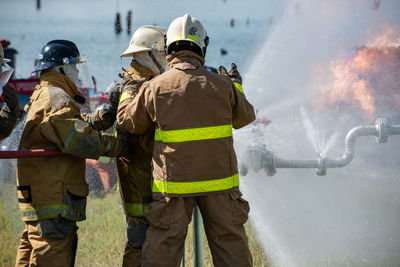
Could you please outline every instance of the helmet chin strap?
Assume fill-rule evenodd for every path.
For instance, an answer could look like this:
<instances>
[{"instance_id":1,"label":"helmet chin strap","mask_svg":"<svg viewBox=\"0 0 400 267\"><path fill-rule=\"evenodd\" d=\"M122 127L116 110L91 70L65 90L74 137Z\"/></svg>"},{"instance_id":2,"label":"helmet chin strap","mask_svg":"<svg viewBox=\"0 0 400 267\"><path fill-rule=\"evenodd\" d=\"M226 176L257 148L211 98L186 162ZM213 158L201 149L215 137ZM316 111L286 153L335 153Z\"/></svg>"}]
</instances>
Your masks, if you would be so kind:
<instances>
[{"instance_id":1,"label":"helmet chin strap","mask_svg":"<svg viewBox=\"0 0 400 267\"><path fill-rule=\"evenodd\" d=\"M162 67L154 56L153 52L151 51L149 51L149 55L152 60L155 64L159 70L160 73L163 73L164 69L163 67L162 69Z\"/></svg>"}]
</instances>

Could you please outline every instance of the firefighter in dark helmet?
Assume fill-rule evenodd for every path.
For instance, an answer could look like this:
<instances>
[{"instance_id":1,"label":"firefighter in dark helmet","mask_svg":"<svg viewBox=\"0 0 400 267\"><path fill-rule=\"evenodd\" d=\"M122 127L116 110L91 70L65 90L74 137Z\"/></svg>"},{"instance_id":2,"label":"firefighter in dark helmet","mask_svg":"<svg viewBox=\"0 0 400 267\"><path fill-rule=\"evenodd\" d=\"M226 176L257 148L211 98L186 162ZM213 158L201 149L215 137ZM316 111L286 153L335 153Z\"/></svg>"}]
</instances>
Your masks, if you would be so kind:
<instances>
[{"instance_id":1,"label":"firefighter in dark helmet","mask_svg":"<svg viewBox=\"0 0 400 267\"><path fill-rule=\"evenodd\" d=\"M77 221L85 220L86 198L88 194L88 186L85 180L85 158L97 159L101 156L114 156L126 153L127 141L98 131L82 118L78 104L83 104L85 99L78 89L78 85L82 87L90 87L91 77L88 73L85 58L81 56L76 45L72 41L62 40L53 40L46 44L39 55L39 60L34 70L40 74L40 84L35 89L31 97L29 109L19 146L19 150L43 149L59 149L65 154L58 156L30 159L18 159L17 166L17 191L20 210L25 224L17 254L16 266L73 266L77 247Z\"/></svg>"}]
</instances>

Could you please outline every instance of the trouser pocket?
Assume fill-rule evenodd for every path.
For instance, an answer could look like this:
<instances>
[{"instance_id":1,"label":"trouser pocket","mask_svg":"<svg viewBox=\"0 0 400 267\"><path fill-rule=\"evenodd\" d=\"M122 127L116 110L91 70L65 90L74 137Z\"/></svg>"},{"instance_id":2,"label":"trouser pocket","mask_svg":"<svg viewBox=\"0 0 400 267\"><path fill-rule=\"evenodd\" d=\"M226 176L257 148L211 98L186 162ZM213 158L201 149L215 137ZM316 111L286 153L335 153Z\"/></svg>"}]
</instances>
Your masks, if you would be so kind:
<instances>
[{"instance_id":1,"label":"trouser pocket","mask_svg":"<svg viewBox=\"0 0 400 267\"><path fill-rule=\"evenodd\" d=\"M67 214L65 216L66 219L77 221L81 221L86 219L86 211L85 213L87 200L86 195L86 184L82 184L84 185L67 185L67 191L65 195L64 196L64 203L68 206L67 210Z\"/></svg>"},{"instance_id":2,"label":"trouser pocket","mask_svg":"<svg viewBox=\"0 0 400 267\"><path fill-rule=\"evenodd\" d=\"M38 223L38 231L41 237L45 238L64 239L66 238L78 230L78 226L76 225L76 221L70 220L64 218L59 216L60 217L49 219L39 220Z\"/></svg>"},{"instance_id":3,"label":"trouser pocket","mask_svg":"<svg viewBox=\"0 0 400 267\"><path fill-rule=\"evenodd\" d=\"M152 226L162 229L169 229L170 224L171 208L171 201L173 201L169 198L163 198L156 200L150 204L150 211L146 214L146 218Z\"/></svg>"},{"instance_id":4,"label":"trouser pocket","mask_svg":"<svg viewBox=\"0 0 400 267\"><path fill-rule=\"evenodd\" d=\"M234 225L243 224L248 220L248 216L250 209L248 201L247 201L240 196L242 196L241 192L233 191L229 193L229 196L231 200L231 204L233 219L233 223Z\"/></svg>"}]
</instances>

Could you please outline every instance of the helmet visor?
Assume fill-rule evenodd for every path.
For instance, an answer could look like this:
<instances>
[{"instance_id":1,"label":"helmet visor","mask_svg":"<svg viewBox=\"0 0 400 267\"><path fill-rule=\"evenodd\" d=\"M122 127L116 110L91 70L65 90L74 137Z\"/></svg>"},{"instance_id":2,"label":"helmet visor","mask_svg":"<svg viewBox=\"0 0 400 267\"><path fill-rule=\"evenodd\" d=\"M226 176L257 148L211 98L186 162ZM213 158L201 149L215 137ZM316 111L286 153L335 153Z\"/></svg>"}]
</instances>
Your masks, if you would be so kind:
<instances>
[{"instance_id":1,"label":"helmet visor","mask_svg":"<svg viewBox=\"0 0 400 267\"><path fill-rule=\"evenodd\" d=\"M81 56L79 59L77 64L76 65L77 69L79 72L77 84L78 87L82 89L85 88L85 89L94 88L94 86L93 79L88 66L87 59L85 56Z\"/></svg>"},{"instance_id":2,"label":"helmet visor","mask_svg":"<svg viewBox=\"0 0 400 267\"><path fill-rule=\"evenodd\" d=\"M1 95L3 90L3 86L5 86L9 80L13 73L14 69L7 64L8 63L2 63L0 67L1 67L0 80L0 95Z\"/></svg>"}]
</instances>

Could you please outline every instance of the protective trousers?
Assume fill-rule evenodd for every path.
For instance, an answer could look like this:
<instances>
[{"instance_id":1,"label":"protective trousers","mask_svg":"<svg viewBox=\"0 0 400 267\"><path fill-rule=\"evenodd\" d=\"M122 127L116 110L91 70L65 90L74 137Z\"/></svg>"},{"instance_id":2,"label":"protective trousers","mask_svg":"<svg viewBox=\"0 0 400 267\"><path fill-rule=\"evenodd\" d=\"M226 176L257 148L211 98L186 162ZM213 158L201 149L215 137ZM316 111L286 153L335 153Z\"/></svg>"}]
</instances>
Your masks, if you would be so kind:
<instances>
[{"instance_id":1,"label":"protective trousers","mask_svg":"<svg viewBox=\"0 0 400 267\"><path fill-rule=\"evenodd\" d=\"M149 267L155 266L162 267L172 267L179 266L183 253L184 243L187 232L187 227L191 220L193 209L196 202L202 214L205 232L213 259L213 264L217 267L226 267L239 266L243 267L252 266L252 257L248 245L248 240L245 232L244 225L248 218L249 206L247 201L241 198L240 192L236 191L232 191L227 193L215 194L193 197L165 197L154 201L149 212L146 216L150 222L142 252L142 267Z\"/></svg>"},{"instance_id":2,"label":"protective trousers","mask_svg":"<svg viewBox=\"0 0 400 267\"><path fill-rule=\"evenodd\" d=\"M74 266L78 239L76 222L64 219L65 218L57 218L55 219L51 219L36 221L27 221L20 240L20 245L18 249L15 267L29 266L54 267L69 267Z\"/></svg>"}]
</instances>

